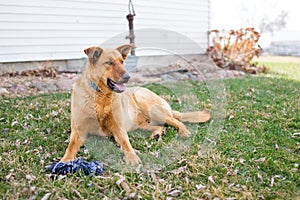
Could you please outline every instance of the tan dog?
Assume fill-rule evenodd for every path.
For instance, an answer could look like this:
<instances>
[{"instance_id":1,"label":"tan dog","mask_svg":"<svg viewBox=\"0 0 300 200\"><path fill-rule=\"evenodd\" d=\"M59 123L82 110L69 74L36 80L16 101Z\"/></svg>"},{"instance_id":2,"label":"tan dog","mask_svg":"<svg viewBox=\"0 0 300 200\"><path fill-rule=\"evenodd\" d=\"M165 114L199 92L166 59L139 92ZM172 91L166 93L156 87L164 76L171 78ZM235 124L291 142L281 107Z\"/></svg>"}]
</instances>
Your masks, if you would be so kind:
<instances>
[{"instance_id":1,"label":"tan dog","mask_svg":"<svg viewBox=\"0 0 300 200\"><path fill-rule=\"evenodd\" d=\"M124 61L133 46L129 45L124 45L114 49L105 49L95 46L84 50L88 58L86 66L81 77L74 85L71 100L71 131L70 142L64 156L60 161L73 161L80 147L84 142L89 134L104 136L108 136L113 135L116 141L121 147L124 153L124 158L126 163L134 166L142 162L130 144L127 132L139 128L153 132L150 138L158 138L164 133L165 129L163 125L166 124L176 127L181 136L188 136L191 134L181 121L196 122L204 122L209 120L210 116L209 112L205 111L182 113L172 110L168 103L163 99L146 88L136 87L126 89L125 83L131 78L124 68Z\"/></svg>"}]
</instances>

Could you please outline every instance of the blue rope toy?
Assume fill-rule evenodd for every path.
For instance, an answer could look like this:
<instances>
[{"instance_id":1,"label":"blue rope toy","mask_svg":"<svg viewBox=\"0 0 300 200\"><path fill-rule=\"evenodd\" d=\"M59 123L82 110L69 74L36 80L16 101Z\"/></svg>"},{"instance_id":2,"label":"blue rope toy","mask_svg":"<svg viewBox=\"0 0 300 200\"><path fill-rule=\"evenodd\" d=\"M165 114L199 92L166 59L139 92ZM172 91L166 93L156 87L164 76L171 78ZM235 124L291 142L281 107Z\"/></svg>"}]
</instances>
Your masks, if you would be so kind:
<instances>
[{"instance_id":1,"label":"blue rope toy","mask_svg":"<svg viewBox=\"0 0 300 200\"><path fill-rule=\"evenodd\" d=\"M96 176L101 174L103 171L103 167L99 162L94 160L90 162L88 162L81 158L77 158L73 161L65 162L55 162L51 165L49 166L47 166L48 171L52 172L53 173L63 175L71 173L74 173L81 170L86 174L84 175L92 175L92 174L96 175Z\"/></svg>"}]
</instances>

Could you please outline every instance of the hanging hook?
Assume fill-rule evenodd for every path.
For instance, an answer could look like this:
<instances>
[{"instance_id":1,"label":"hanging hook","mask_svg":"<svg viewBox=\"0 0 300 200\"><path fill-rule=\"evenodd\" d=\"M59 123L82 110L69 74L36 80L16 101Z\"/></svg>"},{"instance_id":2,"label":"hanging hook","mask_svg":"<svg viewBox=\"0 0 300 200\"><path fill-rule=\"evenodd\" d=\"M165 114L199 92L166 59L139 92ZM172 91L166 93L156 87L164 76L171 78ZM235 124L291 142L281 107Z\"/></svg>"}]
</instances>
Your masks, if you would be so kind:
<instances>
[{"instance_id":1,"label":"hanging hook","mask_svg":"<svg viewBox=\"0 0 300 200\"><path fill-rule=\"evenodd\" d=\"M129 0L128 6L129 14L135 16L134 6L133 5L132 0Z\"/></svg>"}]
</instances>

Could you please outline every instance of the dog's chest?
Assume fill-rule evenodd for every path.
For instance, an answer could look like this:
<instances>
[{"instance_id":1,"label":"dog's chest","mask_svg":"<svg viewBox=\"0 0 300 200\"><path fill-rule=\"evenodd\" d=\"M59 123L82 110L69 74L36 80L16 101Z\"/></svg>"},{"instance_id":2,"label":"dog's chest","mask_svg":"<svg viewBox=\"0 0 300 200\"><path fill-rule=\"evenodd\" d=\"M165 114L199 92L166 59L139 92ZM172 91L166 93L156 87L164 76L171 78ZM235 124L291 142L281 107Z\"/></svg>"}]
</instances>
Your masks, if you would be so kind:
<instances>
[{"instance_id":1,"label":"dog's chest","mask_svg":"<svg viewBox=\"0 0 300 200\"><path fill-rule=\"evenodd\" d=\"M99 124L100 125L102 129L107 130L110 125L111 127L111 125L114 121L112 117L113 117L112 110L112 102L108 99L102 98L98 98L100 99L95 99L95 109L97 117Z\"/></svg>"}]
</instances>

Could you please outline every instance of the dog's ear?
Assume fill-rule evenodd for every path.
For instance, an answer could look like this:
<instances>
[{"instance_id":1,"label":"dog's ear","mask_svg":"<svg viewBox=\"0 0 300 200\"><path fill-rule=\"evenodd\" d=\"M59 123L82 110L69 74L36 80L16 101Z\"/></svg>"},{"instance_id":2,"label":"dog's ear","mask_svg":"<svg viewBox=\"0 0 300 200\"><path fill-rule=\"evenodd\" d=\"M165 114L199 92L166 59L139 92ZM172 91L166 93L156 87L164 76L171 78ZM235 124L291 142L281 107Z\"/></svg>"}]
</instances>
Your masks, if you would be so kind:
<instances>
[{"instance_id":1,"label":"dog's ear","mask_svg":"<svg viewBox=\"0 0 300 200\"><path fill-rule=\"evenodd\" d=\"M117 49L121 54L124 60L128 57L127 56L131 50L132 48L136 48L136 46L132 44L124 44L126 45L119 46Z\"/></svg>"},{"instance_id":2,"label":"dog's ear","mask_svg":"<svg viewBox=\"0 0 300 200\"><path fill-rule=\"evenodd\" d=\"M95 46L91 47L90 47L84 50L85 53L88 57L91 64L95 64L99 58L101 54L103 51L104 50L99 47Z\"/></svg>"}]
</instances>

